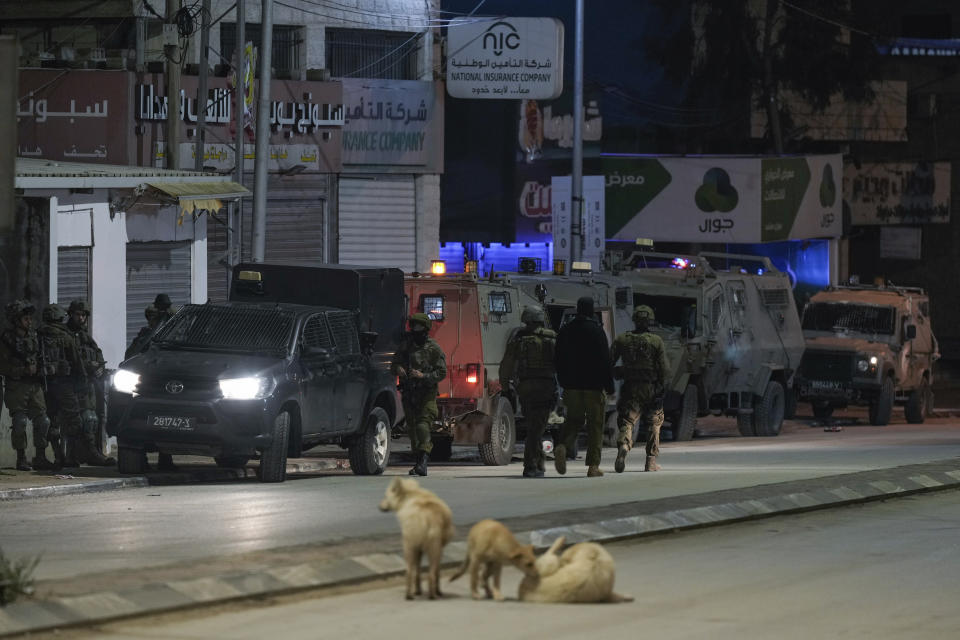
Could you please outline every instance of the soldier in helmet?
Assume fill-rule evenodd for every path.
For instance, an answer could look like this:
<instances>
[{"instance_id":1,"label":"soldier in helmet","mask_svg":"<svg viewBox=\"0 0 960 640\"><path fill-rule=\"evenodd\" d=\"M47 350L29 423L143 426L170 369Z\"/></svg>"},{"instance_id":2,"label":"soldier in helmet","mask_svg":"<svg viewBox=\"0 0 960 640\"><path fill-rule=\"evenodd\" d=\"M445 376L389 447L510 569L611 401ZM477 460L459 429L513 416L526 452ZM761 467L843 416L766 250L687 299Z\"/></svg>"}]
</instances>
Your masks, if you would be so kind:
<instances>
[{"instance_id":1,"label":"soldier in helmet","mask_svg":"<svg viewBox=\"0 0 960 640\"><path fill-rule=\"evenodd\" d=\"M83 300L75 300L70 303L68 310L69 318L67 326L76 341L82 364L81 370L74 374L83 428L82 439L78 443L77 451L84 457L87 464L98 466L111 466L117 463L114 458L104 456L100 449L99 436L100 417L98 415L97 389L105 372L105 361L99 347L89 331L88 322L90 311L89 305ZM71 458L69 449L66 457Z\"/></svg>"},{"instance_id":2,"label":"soldier in helmet","mask_svg":"<svg viewBox=\"0 0 960 640\"><path fill-rule=\"evenodd\" d=\"M623 380L617 405L618 415L618 453L615 464L616 473L624 472L627 455L633 445L633 426L639 420L642 428L639 435L646 440L646 458L645 471L657 471L661 468L656 461L659 451L659 436L664 417L662 402L666 377L669 367L663 342L659 336L648 330L655 318L653 309L645 304L634 308L633 318L635 329L617 336L611 348L611 360L615 364L622 359L622 366L617 368Z\"/></svg>"},{"instance_id":3,"label":"soldier in helmet","mask_svg":"<svg viewBox=\"0 0 960 640\"><path fill-rule=\"evenodd\" d=\"M159 315L158 322L161 325L174 315L176 311L168 295L164 293L160 293L155 298L153 305Z\"/></svg>"},{"instance_id":4,"label":"soldier in helmet","mask_svg":"<svg viewBox=\"0 0 960 640\"><path fill-rule=\"evenodd\" d=\"M556 333L544 327L545 315L541 308L527 306L520 315L524 326L512 336L506 346L505 353L500 365L500 377L502 381L515 382L526 425L526 439L524 445L524 462L523 477L544 477L544 454L542 448L542 437L547 425L549 414L555 403L556 379L554 364Z\"/></svg>"},{"instance_id":5,"label":"soldier in helmet","mask_svg":"<svg viewBox=\"0 0 960 640\"><path fill-rule=\"evenodd\" d=\"M4 376L6 384L4 399L12 420L12 444L16 452L16 469L22 471L54 469L54 464L45 457L48 430L50 425L43 392L44 371L37 333L33 326L34 305L24 300L17 300L7 305L5 312L10 326L0 333L0 372ZM32 424L34 445L37 453L30 462L26 458L27 436L26 429L28 421Z\"/></svg>"},{"instance_id":6,"label":"soldier in helmet","mask_svg":"<svg viewBox=\"0 0 960 640\"><path fill-rule=\"evenodd\" d=\"M440 345L428 336L433 321L425 313L416 313L409 318L409 331L402 341L392 361L391 370L399 379L406 422L411 442L411 449L416 455L416 465L409 471L410 475L426 476L428 458L432 448L431 431L438 414L436 400L439 382L446 377L445 355Z\"/></svg>"},{"instance_id":7,"label":"soldier in helmet","mask_svg":"<svg viewBox=\"0 0 960 640\"><path fill-rule=\"evenodd\" d=\"M81 410L77 396L74 374L83 368L75 338L65 324L67 312L57 304L49 304L43 309L42 317L43 322L38 332L46 363L49 369L46 379L47 383L45 396L49 414L52 418L49 439L53 447L57 465L77 467L75 442L82 436ZM67 460L65 454L68 441L73 455L71 460Z\"/></svg>"}]
</instances>

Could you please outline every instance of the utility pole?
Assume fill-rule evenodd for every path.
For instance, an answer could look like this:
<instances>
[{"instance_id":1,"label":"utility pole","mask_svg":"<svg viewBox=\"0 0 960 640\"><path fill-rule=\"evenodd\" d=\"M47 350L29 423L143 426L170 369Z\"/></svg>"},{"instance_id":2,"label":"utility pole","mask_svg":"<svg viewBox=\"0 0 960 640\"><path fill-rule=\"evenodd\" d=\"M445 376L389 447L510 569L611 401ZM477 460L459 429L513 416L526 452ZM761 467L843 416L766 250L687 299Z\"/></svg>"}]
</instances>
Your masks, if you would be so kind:
<instances>
[{"instance_id":1,"label":"utility pole","mask_svg":"<svg viewBox=\"0 0 960 640\"><path fill-rule=\"evenodd\" d=\"M244 127L245 93L244 81L246 60L245 53L245 0L236 0L236 31L235 64L234 71L236 80L234 88L235 122L235 166L234 170L235 182L244 185ZM237 253L235 245L242 240L242 233L234 232L242 226L242 201L238 201L235 205L230 206L228 214L227 245L228 254L227 281L229 288L232 275L232 268Z\"/></svg>"},{"instance_id":2,"label":"utility pole","mask_svg":"<svg viewBox=\"0 0 960 640\"><path fill-rule=\"evenodd\" d=\"M575 61L573 107L573 156L571 202L572 206L571 235L571 253L572 261L580 261L583 255L585 238L584 219L584 208L582 182L582 162L583 158L582 147L583 97L583 17L584 5L583 0L576 0L575 19Z\"/></svg>"},{"instance_id":3,"label":"utility pole","mask_svg":"<svg viewBox=\"0 0 960 640\"><path fill-rule=\"evenodd\" d=\"M772 44L772 39L774 24L779 7L779 0L767 0L762 49L763 63L762 67L763 73L763 96L773 143L774 151L777 155L782 155L784 151L776 86L773 75L773 60L774 54Z\"/></svg>"},{"instance_id":4,"label":"utility pole","mask_svg":"<svg viewBox=\"0 0 960 640\"><path fill-rule=\"evenodd\" d=\"M166 164L168 169L180 169L180 162L178 149L179 139L181 78L180 77L180 50L178 41L179 35L175 21L175 17L180 9L180 0L166 0L166 22L164 26L165 36L165 43L172 40L174 44L164 44L164 54L167 60L166 91L168 104L165 141Z\"/></svg>"},{"instance_id":5,"label":"utility pole","mask_svg":"<svg viewBox=\"0 0 960 640\"><path fill-rule=\"evenodd\" d=\"M252 241L252 262L263 262L265 251L267 185L267 174L269 149L272 49L272 24L273 0L262 0L260 67L260 77L256 124L254 194Z\"/></svg>"},{"instance_id":6,"label":"utility pole","mask_svg":"<svg viewBox=\"0 0 960 640\"><path fill-rule=\"evenodd\" d=\"M209 52L210 8L210 0L203 0L201 12L201 43L197 106L197 133L195 143L195 160L194 169L199 172L203 171L205 148L205 132L208 98L208 74Z\"/></svg>"}]
</instances>

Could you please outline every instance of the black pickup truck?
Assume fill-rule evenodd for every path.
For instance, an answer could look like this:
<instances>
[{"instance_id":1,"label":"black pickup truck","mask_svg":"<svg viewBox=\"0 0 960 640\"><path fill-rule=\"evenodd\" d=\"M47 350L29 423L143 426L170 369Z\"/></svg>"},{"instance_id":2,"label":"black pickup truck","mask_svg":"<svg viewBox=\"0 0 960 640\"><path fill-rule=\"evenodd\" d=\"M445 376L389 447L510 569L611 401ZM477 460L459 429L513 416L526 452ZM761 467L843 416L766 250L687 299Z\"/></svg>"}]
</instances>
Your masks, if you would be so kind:
<instances>
[{"instance_id":1,"label":"black pickup truck","mask_svg":"<svg viewBox=\"0 0 960 640\"><path fill-rule=\"evenodd\" d=\"M348 449L352 471L357 474L380 474L388 464L391 431L400 416L395 379L389 372L389 360L401 337L404 319L403 275L399 269L329 266L272 265L256 263L235 266L229 303L186 305L162 327L142 352L123 362L112 378L107 432L117 436L119 470L123 473L142 473L147 451L212 456L220 467L242 467L252 458L259 457L258 477L265 482L283 482L287 460L318 444L336 443Z\"/></svg>"}]
</instances>

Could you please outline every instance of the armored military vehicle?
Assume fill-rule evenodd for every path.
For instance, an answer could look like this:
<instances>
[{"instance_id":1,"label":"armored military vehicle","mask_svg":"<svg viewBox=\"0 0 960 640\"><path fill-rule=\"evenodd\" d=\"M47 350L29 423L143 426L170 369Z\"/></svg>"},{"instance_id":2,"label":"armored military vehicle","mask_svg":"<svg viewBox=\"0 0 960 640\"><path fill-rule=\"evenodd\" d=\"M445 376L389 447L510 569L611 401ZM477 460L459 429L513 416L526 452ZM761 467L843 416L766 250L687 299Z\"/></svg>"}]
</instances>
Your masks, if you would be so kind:
<instances>
[{"instance_id":1,"label":"armored military vehicle","mask_svg":"<svg viewBox=\"0 0 960 640\"><path fill-rule=\"evenodd\" d=\"M903 404L906 421L921 424L933 407L933 364L939 357L937 343L931 328L929 299L922 289L912 287L850 285L831 287L814 295L804 309L802 325L807 346L798 375L799 399L811 403L815 418L827 420L835 409L851 405L869 406L869 421L875 425L888 425L894 404Z\"/></svg>"},{"instance_id":2,"label":"armored military vehicle","mask_svg":"<svg viewBox=\"0 0 960 640\"><path fill-rule=\"evenodd\" d=\"M636 252L617 266L618 276L632 286L634 304L647 304L654 309L657 321L654 330L664 341L671 366L664 401L666 424L676 440L689 440L694 434L697 417L709 414L736 416L740 433L745 436L778 436L785 413L789 413L795 369L800 365L804 342L788 276L776 269L766 257L716 253L683 256L652 252Z\"/></svg>"}]
</instances>

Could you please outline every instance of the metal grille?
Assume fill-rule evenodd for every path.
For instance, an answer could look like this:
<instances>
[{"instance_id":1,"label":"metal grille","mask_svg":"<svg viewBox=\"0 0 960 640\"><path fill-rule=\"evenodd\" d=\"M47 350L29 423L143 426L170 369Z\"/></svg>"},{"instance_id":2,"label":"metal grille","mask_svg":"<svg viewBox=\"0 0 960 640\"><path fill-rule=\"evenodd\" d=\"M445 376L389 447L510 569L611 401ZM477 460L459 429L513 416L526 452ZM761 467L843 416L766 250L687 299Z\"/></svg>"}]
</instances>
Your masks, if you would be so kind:
<instances>
[{"instance_id":1,"label":"metal grille","mask_svg":"<svg viewBox=\"0 0 960 640\"><path fill-rule=\"evenodd\" d=\"M65 306L75 299L90 300L90 247L79 246L77 247L62 247L58 248L57 277L57 302Z\"/></svg>"},{"instance_id":2,"label":"metal grille","mask_svg":"<svg viewBox=\"0 0 960 640\"><path fill-rule=\"evenodd\" d=\"M893 307L886 307L859 305L844 303L817 303L808 305L804 311L802 326L804 330L827 331L843 330L869 334L876 334L893 335L895 328L895 315Z\"/></svg>"},{"instance_id":3,"label":"metal grille","mask_svg":"<svg viewBox=\"0 0 960 640\"><path fill-rule=\"evenodd\" d=\"M787 306L789 302L789 295L786 289L761 289L759 290L763 304L769 307L778 307Z\"/></svg>"},{"instance_id":4,"label":"metal grille","mask_svg":"<svg viewBox=\"0 0 960 640\"><path fill-rule=\"evenodd\" d=\"M326 319L321 314L313 317L309 320L304 328L303 335L303 342L304 346L329 349L333 347L333 343L328 329Z\"/></svg>"},{"instance_id":5,"label":"metal grille","mask_svg":"<svg viewBox=\"0 0 960 640\"><path fill-rule=\"evenodd\" d=\"M272 68L276 71L291 71L300 68L300 49L303 43L300 27L280 25L274 25L272 40ZM236 23L221 23L220 30L221 54L225 60L232 62L237 47ZM256 47L260 45L262 38L262 32L261 25L256 23L245 23L245 38Z\"/></svg>"},{"instance_id":6,"label":"metal grille","mask_svg":"<svg viewBox=\"0 0 960 640\"><path fill-rule=\"evenodd\" d=\"M126 310L127 344L130 344L142 326L146 324L144 309L152 303L158 293L166 293L176 307L191 302L192 283L191 243L163 242L127 243L127 273Z\"/></svg>"},{"instance_id":7,"label":"metal grille","mask_svg":"<svg viewBox=\"0 0 960 640\"><path fill-rule=\"evenodd\" d=\"M422 34L416 34L397 32L385 32L362 29L341 29L327 28L326 33L326 61L332 77L353 77L406 80L418 80L417 65L418 52L421 46Z\"/></svg>"},{"instance_id":8,"label":"metal grille","mask_svg":"<svg viewBox=\"0 0 960 640\"><path fill-rule=\"evenodd\" d=\"M853 356L848 354L822 353L806 351L802 358L800 370L804 378L810 380L833 381L849 381L853 373Z\"/></svg>"},{"instance_id":9,"label":"metal grille","mask_svg":"<svg viewBox=\"0 0 960 640\"><path fill-rule=\"evenodd\" d=\"M335 344L340 355L354 355L359 353L359 345L355 326L351 317L347 314L331 314L329 317L330 328L333 335Z\"/></svg>"},{"instance_id":10,"label":"metal grille","mask_svg":"<svg viewBox=\"0 0 960 640\"><path fill-rule=\"evenodd\" d=\"M274 309L248 305L209 305L187 305L159 331L158 339L161 343L178 346L247 351L287 351L294 322L294 314Z\"/></svg>"},{"instance_id":11,"label":"metal grille","mask_svg":"<svg viewBox=\"0 0 960 640\"><path fill-rule=\"evenodd\" d=\"M417 244L416 227L416 195L415 182L412 176L375 176L368 178L340 178L339 183L339 263L344 264L396 267L408 272L416 271Z\"/></svg>"}]
</instances>

